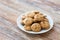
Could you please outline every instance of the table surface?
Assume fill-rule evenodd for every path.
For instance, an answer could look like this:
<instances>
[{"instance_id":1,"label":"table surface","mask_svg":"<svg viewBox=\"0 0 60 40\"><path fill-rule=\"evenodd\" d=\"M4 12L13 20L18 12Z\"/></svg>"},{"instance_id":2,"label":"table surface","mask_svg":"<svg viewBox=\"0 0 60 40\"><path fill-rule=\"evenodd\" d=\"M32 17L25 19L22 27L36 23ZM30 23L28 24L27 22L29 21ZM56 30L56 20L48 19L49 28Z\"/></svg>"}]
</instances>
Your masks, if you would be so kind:
<instances>
[{"instance_id":1,"label":"table surface","mask_svg":"<svg viewBox=\"0 0 60 40\"><path fill-rule=\"evenodd\" d=\"M60 0L0 0L0 40L60 40ZM27 12L28 11L34 10L38 10L41 9L47 12L50 12L48 13L53 19L54 23L54 27L52 28L53 29L48 32L43 34L41 34L35 35L26 33L20 30L17 25L16 21L18 16L22 14L23 13Z\"/></svg>"}]
</instances>

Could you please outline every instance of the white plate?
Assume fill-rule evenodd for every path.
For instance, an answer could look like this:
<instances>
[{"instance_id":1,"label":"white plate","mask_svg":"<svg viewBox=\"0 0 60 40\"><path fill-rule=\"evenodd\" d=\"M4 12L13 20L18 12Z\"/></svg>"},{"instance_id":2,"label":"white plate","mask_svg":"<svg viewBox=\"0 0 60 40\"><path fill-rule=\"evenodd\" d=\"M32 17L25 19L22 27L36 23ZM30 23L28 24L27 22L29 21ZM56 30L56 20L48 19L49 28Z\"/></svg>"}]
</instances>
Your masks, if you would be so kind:
<instances>
[{"instance_id":1,"label":"white plate","mask_svg":"<svg viewBox=\"0 0 60 40\"><path fill-rule=\"evenodd\" d=\"M51 17L48 15L43 13L47 13L48 12L43 12L39 11L43 14L46 15L48 20L49 20L50 28L46 30L42 30L39 32L27 31L24 29L24 25L23 27L21 23L20 24L21 18L21 16L25 14L24 13L20 15L17 19L17 24L20 29L25 32L33 34L39 34L47 32L52 29L53 25L53 21Z\"/></svg>"}]
</instances>

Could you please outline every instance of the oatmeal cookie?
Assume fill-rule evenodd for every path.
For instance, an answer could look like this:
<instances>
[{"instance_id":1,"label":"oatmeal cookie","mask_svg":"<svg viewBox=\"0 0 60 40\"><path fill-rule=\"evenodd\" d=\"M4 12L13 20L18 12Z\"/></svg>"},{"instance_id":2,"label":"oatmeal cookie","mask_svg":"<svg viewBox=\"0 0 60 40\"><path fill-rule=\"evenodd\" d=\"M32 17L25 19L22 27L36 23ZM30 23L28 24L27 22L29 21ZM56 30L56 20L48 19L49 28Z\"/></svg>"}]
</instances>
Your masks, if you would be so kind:
<instances>
[{"instance_id":1,"label":"oatmeal cookie","mask_svg":"<svg viewBox=\"0 0 60 40\"><path fill-rule=\"evenodd\" d=\"M29 25L24 25L24 29L28 31L31 31L31 26Z\"/></svg>"},{"instance_id":2,"label":"oatmeal cookie","mask_svg":"<svg viewBox=\"0 0 60 40\"><path fill-rule=\"evenodd\" d=\"M41 27L39 23L34 23L34 25L33 23L31 27L32 31L39 32L41 29Z\"/></svg>"},{"instance_id":3,"label":"oatmeal cookie","mask_svg":"<svg viewBox=\"0 0 60 40\"><path fill-rule=\"evenodd\" d=\"M36 21L40 21L44 19L44 16L39 14L36 14L34 17L34 18Z\"/></svg>"},{"instance_id":4,"label":"oatmeal cookie","mask_svg":"<svg viewBox=\"0 0 60 40\"><path fill-rule=\"evenodd\" d=\"M27 25L31 25L33 23L33 19L31 18L25 18L24 20L24 24Z\"/></svg>"},{"instance_id":5,"label":"oatmeal cookie","mask_svg":"<svg viewBox=\"0 0 60 40\"><path fill-rule=\"evenodd\" d=\"M40 23L41 24L41 28L44 29L48 29L50 27L49 22L45 21Z\"/></svg>"}]
</instances>

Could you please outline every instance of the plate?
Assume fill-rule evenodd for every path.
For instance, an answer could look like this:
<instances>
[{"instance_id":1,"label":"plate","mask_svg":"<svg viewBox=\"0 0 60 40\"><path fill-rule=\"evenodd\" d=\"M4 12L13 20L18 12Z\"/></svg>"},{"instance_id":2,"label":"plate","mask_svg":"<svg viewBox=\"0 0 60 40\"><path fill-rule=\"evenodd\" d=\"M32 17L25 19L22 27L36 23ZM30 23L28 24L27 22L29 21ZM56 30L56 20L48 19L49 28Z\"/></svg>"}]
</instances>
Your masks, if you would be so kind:
<instances>
[{"instance_id":1,"label":"plate","mask_svg":"<svg viewBox=\"0 0 60 40\"><path fill-rule=\"evenodd\" d=\"M21 17L23 14L24 16L24 13L20 15L17 19L17 26L23 31L27 33L34 34L41 34L47 32L53 28L53 20L50 15L44 14L48 12L42 12L40 11L42 14L48 16L46 18L48 19L50 26L50 28L46 30L42 30L38 32L28 31L24 29L24 27L20 22L22 18ZM25 14L26 14L26 13L25 12Z\"/></svg>"}]
</instances>

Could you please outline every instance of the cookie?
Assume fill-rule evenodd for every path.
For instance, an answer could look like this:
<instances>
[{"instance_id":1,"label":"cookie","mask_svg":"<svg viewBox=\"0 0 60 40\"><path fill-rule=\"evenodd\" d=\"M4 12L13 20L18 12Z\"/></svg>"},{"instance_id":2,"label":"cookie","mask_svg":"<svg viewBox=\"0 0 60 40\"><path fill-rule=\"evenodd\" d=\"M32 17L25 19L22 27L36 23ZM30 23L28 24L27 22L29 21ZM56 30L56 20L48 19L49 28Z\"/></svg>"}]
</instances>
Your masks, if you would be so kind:
<instances>
[{"instance_id":1,"label":"cookie","mask_svg":"<svg viewBox=\"0 0 60 40\"><path fill-rule=\"evenodd\" d=\"M42 29L41 28L40 24L36 23L34 23L34 25L33 23L31 27L32 31L37 32L38 32Z\"/></svg>"},{"instance_id":2,"label":"cookie","mask_svg":"<svg viewBox=\"0 0 60 40\"><path fill-rule=\"evenodd\" d=\"M36 14L34 17L34 18L36 21L40 21L44 19L44 16L39 14Z\"/></svg>"},{"instance_id":3,"label":"cookie","mask_svg":"<svg viewBox=\"0 0 60 40\"><path fill-rule=\"evenodd\" d=\"M45 21L40 23L41 24L41 28L44 29L48 29L50 27L49 22Z\"/></svg>"},{"instance_id":4,"label":"cookie","mask_svg":"<svg viewBox=\"0 0 60 40\"><path fill-rule=\"evenodd\" d=\"M28 12L27 17L29 17L33 18L35 15L35 13L33 12L30 13L29 14Z\"/></svg>"},{"instance_id":5,"label":"cookie","mask_svg":"<svg viewBox=\"0 0 60 40\"><path fill-rule=\"evenodd\" d=\"M31 26L29 25L24 25L24 29L28 31L31 31Z\"/></svg>"},{"instance_id":6,"label":"cookie","mask_svg":"<svg viewBox=\"0 0 60 40\"><path fill-rule=\"evenodd\" d=\"M24 24L27 25L31 25L33 23L33 19L31 18L25 18L24 20Z\"/></svg>"}]
</instances>

